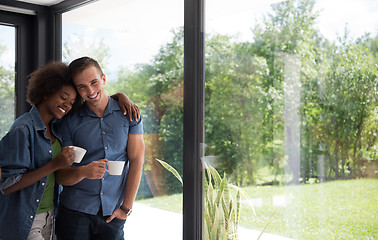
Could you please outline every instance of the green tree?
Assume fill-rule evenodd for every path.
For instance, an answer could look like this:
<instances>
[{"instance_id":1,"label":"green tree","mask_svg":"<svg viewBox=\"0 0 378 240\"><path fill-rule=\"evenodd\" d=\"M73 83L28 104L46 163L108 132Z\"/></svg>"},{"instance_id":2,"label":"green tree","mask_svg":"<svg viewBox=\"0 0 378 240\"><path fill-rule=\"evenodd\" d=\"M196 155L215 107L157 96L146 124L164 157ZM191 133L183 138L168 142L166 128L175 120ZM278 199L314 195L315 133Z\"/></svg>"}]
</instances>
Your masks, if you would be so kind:
<instances>
[{"instance_id":1,"label":"green tree","mask_svg":"<svg viewBox=\"0 0 378 240\"><path fill-rule=\"evenodd\" d=\"M264 148L266 156L270 156L271 165L274 172L281 173L282 162L285 158L285 148L294 144L289 142L290 132L297 132L301 139L300 148L301 170L295 167L298 163L298 156L291 155L291 149L287 149L287 165L291 171L293 182L298 182L301 176L306 175L306 169L302 169L306 164L308 154L311 150L312 141L310 131L311 126L307 122L312 116L301 114L301 130L288 129L292 126L287 125L290 119L286 119L289 112L295 116L297 111L309 113L308 109L312 110L317 100L317 81L321 59L321 52L319 48L323 41L319 35L315 25L319 13L314 12L314 0L304 0L298 1L292 0L272 5L273 12L265 18L262 24L256 26L253 31L255 38L251 46L253 53L266 59L269 69L269 73L263 82L263 88L267 96L266 105L264 109L265 114L263 131L264 139ZM287 71L293 63L297 65L294 71L299 73L295 84L290 82L291 74ZM300 95L300 106L296 106L295 99L289 98Z\"/></svg>"},{"instance_id":2,"label":"green tree","mask_svg":"<svg viewBox=\"0 0 378 240\"><path fill-rule=\"evenodd\" d=\"M62 57L63 61L68 63L79 57L87 56L91 57L97 61L98 61L100 65L104 72L107 72L107 68L111 54L110 53L110 48L105 44L105 40L101 37L100 39L92 39L88 38L83 35L75 35L77 34L71 36L68 40L63 43L63 50Z\"/></svg>"},{"instance_id":3,"label":"green tree","mask_svg":"<svg viewBox=\"0 0 378 240\"><path fill-rule=\"evenodd\" d=\"M333 176L337 178L345 175L345 168L347 165L351 167L352 174L358 174L360 167L360 152L366 144L362 142L363 133L367 134L366 129L370 129L372 136L364 135L364 139L370 139L370 146L374 145L373 136L375 131L365 124L369 121L373 124L376 109L377 99L377 65L366 38L362 38L354 42L348 39L347 32L343 39L340 39L338 44L334 45L332 52L330 66L323 83L321 103L322 111L322 128L326 143L333 154L331 167Z\"/></svg>"},{"instance_id":4,"label":"green tree","mask_svg":"<svg viewBox=\"0 0 378 240\"><path fill-rule=\"evenodd\" d=\"M150 64L138 64L133 72L126 68L121 68L118 75L118 80L111 87L119 91L126 92L134 102L140 106L142 113L144 124L146 148L146 158L147 166L144 167L148 171L152 171L155 158L163 159L171 165L182 174L183 130L183 27L173 31L174 36L171 41L161 47L158 53L155 55ZM175 181L173 176L166 174L160 183L155 183L164 186L166 192L178 192L182 190L180 185Z\"/></svg>"},{"instance_id":5,"label":"green tree","mask_svg":"<svg viewBox=\"0 0 378 240\"><path fill-rule=\"evenodd\" d=\"M207 147L206 155L214 155L216 160L215 165L219 171L228 172L231 180L239 185L247 185L255 183L255 166L262 155L260 148L262 144L260 133L261 124L260 119L264 117L261 110L263 107L262 99L264 95L261 88L262 82L268 71L267 65L265 59L251 55L248 51L248 47L243 44L235 44L230 36L215 35L206 37L206 68L205 95L206 99L205 104L205 136Z\"/></svg>"}]
</instances>

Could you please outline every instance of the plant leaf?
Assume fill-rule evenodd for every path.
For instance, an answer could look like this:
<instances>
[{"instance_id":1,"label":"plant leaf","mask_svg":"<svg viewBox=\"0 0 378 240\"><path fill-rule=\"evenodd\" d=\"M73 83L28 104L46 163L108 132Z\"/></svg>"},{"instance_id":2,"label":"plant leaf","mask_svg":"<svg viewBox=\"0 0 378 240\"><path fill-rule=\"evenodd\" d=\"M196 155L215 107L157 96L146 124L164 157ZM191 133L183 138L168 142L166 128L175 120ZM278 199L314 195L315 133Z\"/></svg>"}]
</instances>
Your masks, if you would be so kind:
<instances>
[{"instance_id":1,"label":"plant leaf","mask_svg":"<svg viewBox=\"0 0 378 240\"><path fill-rule=\"evenodd\" d=\"M229 186L235 189L241 193L245 198L246 199L248 200L251 199L246 191L239 187L235 185L231 184L229 184ZM256 215L257 217L255 210L255 209L251 202L249 200L248 203L252 210L256 218Z\"/></svg>"},{"instance_id":2,"label":"plant leaf","mask_svg":"<svg viewBox=\"0 0 378 240\"><path fill-rule=\"evenodd\" d=\"M172 173L181 183L183 186L183 182L181 177L177 171L170 165L164 161L160 160L156 158L155 158L164 168Z\"/></svg>"}]
</instances>

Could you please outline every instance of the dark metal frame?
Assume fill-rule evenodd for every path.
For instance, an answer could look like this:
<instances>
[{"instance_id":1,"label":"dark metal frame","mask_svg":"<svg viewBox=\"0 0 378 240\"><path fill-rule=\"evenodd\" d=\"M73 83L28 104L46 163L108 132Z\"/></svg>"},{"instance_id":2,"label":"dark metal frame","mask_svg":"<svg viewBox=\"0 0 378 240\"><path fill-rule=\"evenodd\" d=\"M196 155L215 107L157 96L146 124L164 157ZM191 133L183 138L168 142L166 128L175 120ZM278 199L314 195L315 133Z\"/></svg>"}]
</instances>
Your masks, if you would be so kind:
<instances>
[{"instance_id":1,"label":"dark metal frame","mask_svg":"<svg viewBox=\"0 0 378 240\"><path fill-rule=\"evenodd\" d=\"M183 190L183 240L203 240L203 171L201 161L204 151L203 147L204 137L204 0L184 0L184 137ZM0 23L6 23L17 27L16 95L17 99L16 117L27 111L30 107L25 100L26 76L35 69L52 60L62 60L62 13L92 2L96 0L66 0L51 7L47 7L10 0L0 0L0 5L4 5L34 11L35 15L30 15L0 11Z\"/></svg>"},{"instance_id":2,"label":"dark metal frame","mask_svg":"<svg viewBox=\"0 0 378 240\"><path fill-rule=\"evenodd\" d=\"M185 0L184 5L184 102L184 154L183 199L183 239L188 240L203 239L203 173L201 159L204 154L203 146L204 140L204 44L204 0Z\"/></svg>"},{"instance_id":3,"label":"dark metal frame","mask_svg":"<svg viewBox=\"0 0 378 240\"><path fill-rule=\"evenodd\" d=\"M16 101L15 116L17 117L24 113L25 111L29 109L29 106L25 99L26 91L26 78L27 74L33 70L34 66L33 52L32 50L34 46L34 39L28 37L32 35L31 31L32 27L32 17L28 16L23 16L13 13L6 12L0 11L0 23L7 25L14 26L16 34L15 35L16 42L15 47L16 47L15 66L15 93Z\"/></svg>"},{"instance_id":4,"label":"dark metal frame","mask_svg":"<svg viewBox=\"0 0 378 240\"><path fill-rule=\"evenodd\" d=\"M0 23L5 25L14 26L16 29L16 43L15 82L16 105L15 116L18 117L30 109L30 105L26 101L26 95L27 75L31 73L34 70L51 60L55 59L54 52L55 45L51 40L54 34L55 30L50 18L50 10L48 7L36 5L10 0L1 0L0 4L14 8L14 11L4 11L0 10ZM26 14L19 10L27 10L31 13Z\"/></svg>"}]
</instances>

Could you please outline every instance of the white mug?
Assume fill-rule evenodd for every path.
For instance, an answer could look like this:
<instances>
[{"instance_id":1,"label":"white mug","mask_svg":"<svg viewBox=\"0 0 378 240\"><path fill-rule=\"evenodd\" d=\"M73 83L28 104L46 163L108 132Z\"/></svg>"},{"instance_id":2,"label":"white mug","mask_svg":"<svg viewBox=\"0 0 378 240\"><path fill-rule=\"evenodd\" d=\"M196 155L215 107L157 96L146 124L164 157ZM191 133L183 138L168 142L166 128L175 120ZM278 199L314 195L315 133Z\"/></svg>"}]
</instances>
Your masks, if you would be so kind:
<instances>
[{"instance_id":1,"label":"white mug","mask_svg":"<svg viewBox=\"0 0 378 240\"><path fill-rule=\"evenodd\" d=\"M124 161L107 161L108 171L110 175L120 175L122 174L125 163Z\"/></svg>"},{"instance_id":2,"label":"white mug","mask_svg":"<svg viewBox=\"0 0 378 240\"><path fill-rule=\"evenodd\" d=\"M86 152L86 149L85 149L75 146L71 146L69 147L73 147L74 152L75 156L74 164L75 163L80 163Z\"/></svg>"}]
</instances>

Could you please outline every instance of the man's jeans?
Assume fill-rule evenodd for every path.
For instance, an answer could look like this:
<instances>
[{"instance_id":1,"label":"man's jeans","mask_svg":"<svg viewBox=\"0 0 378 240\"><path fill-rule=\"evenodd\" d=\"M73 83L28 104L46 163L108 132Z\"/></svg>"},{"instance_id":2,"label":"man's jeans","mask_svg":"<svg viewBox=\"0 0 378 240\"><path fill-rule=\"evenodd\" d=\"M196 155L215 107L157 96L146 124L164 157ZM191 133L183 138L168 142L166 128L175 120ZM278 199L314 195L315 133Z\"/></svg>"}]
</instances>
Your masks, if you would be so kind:
<instances>
[{"instance_id":1,"label":"man's jeans","mask_svg":"<svg viewBox=\"0 0 378 240\"><path fill-rule=\"evenodd\" d=\"M61 205L60 204L58 211L56 219L56 234L58 240L124 240L124 235L123 231L125 220L114 218L110 223L106 223L106 219L110 216L102 216L101 210L98 215L91 215L68 209Z\"/></svg>"},{"instance_id":2,"label":"man's jeans","mask_svg":"<svg viewBox=\"0 0 378 240\"><path fill-rule=\"evenodd\" d=\"M53 222L53 218L54 218L53 214L53 210L50 210L50 211L42 213L36 215L31 228L28 238L28 240L50 240L52 236Z\"/></svg>"}]
</instances>

